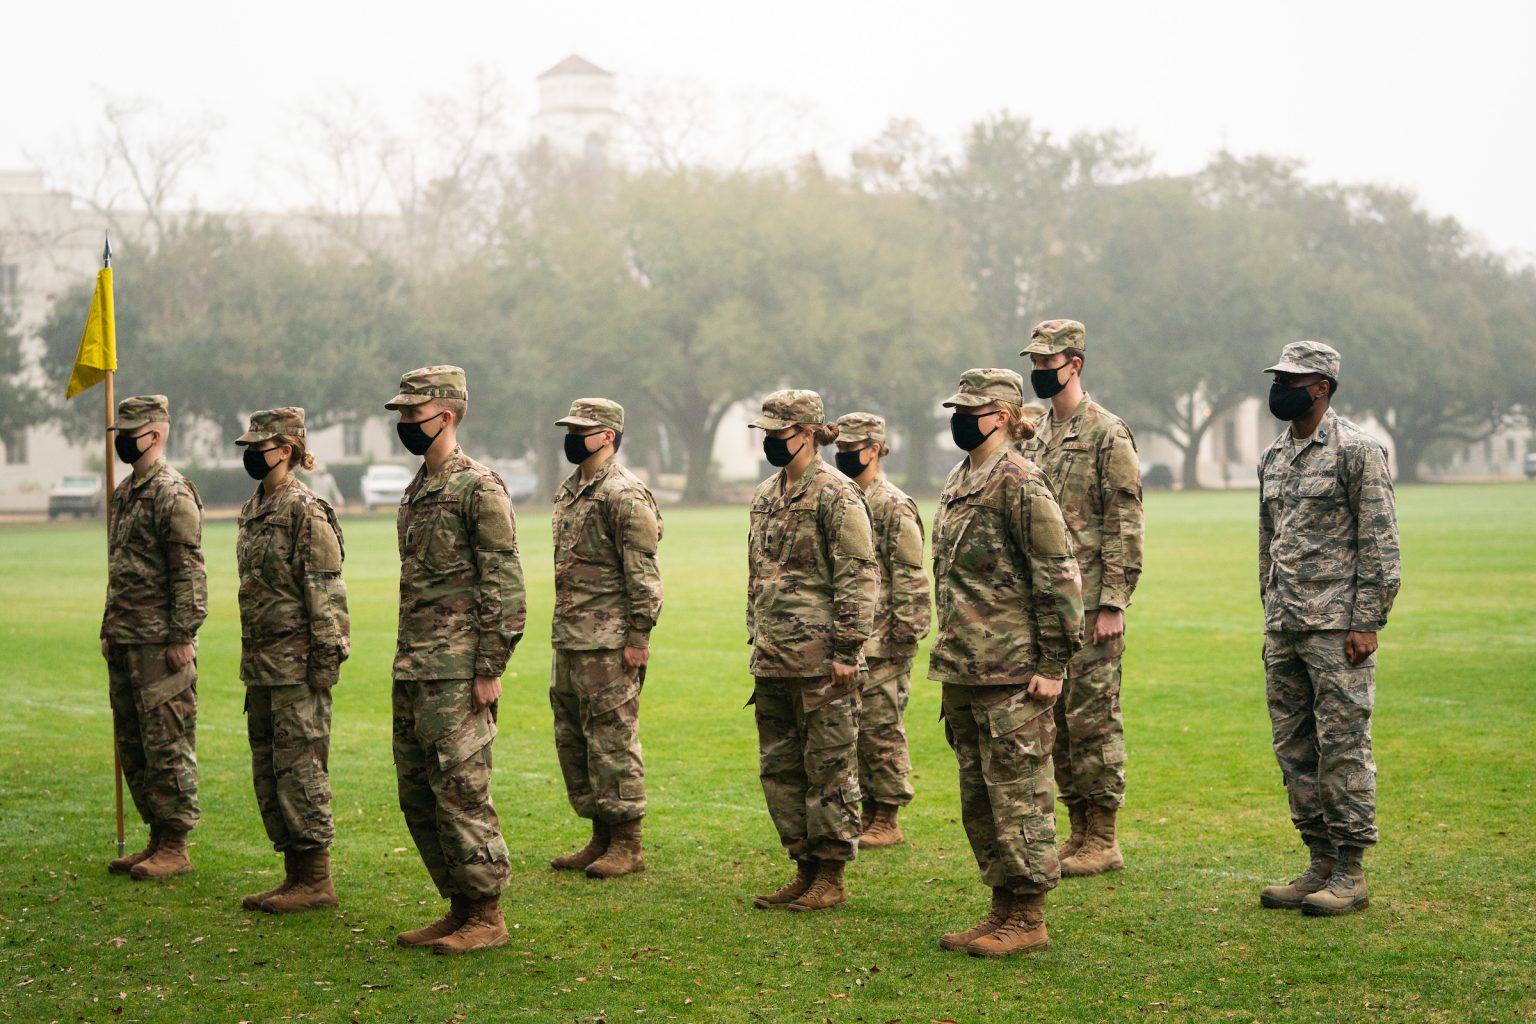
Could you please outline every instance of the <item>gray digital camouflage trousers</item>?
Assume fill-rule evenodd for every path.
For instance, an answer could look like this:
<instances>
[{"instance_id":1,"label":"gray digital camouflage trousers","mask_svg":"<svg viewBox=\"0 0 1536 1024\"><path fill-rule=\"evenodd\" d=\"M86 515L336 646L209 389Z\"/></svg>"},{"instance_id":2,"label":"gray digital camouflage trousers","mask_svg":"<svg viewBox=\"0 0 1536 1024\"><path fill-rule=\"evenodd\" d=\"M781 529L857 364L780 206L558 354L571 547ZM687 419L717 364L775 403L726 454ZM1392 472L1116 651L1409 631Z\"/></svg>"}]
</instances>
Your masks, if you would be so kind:
<instances>
[{"instance_id":1,"label":"gray digital camouflage trousers","mask_svg":"<svg viewBox=\"0 0 1536 1024\"><path fill-rule=\"evenodd\" d=\"M1053 757L1056 784L1061 802L1070 805L1077 803L1111 809L1122 806L1125 794L1125 741L1120 699L1121 681L1121 661L1125 647L1124 637L1094 645L1085 641L1091 638L1098 614L1097 610L1085 615L1084 646L1073 655L1053 712L1056 730Z\"/></svg>"},{"instance_id":2,"label":"gray digital camouflage trousers","mask_svg":"<svg viewBox=\"0 0 1536 1024\"><path fill-rule=\"evenodd\" d=\"M1371 846L1379 840L1375 817L1375 765L1372 753L1371 718L1374 701L1375 654L1354 666L1348 665L1344 647L1346 630L1296 632L1267 631L1263 654L1274 750L1287 788L1292 821L1305 840L1356 846Z\"/></svg>"},{"instance_id":3,"label":"gray digital camouflage trousers","mask_svg":"<svg viewBox=\"0 0 1536 1024\"><path fill-rule=\"evenodd\" d=\"M553 713L556 751L570 804L579 816L615 824L643 817L646 809L642 752L639 736L639 700L646 666L633 673L624 666L622 650L575 651L554 650L549 697Z\"/></svg>"},{"instance_id":4,"label":"gray digital camouflage trousers","mask_svg":"<svg viewBox=\"0 0 1536 1024\"><path fill-rule=\"evenodd\" d=\"M760 778L768 808L781 842L791 858L846 861L855 858L860 830L857 755L858 684L838 685L831 679L758 678L749 704L753 705L759 740Z\"/></svg>"},{"instance_id":5,"label":"gray digital camouflage trousers","mask_svg":"<svg viewBox=\"0 0 1536 1024\"><path fill-rule=\"evenodd\" d=\"M909 698L912 657L893 659L868 659L868 670L861 678L861 693L858 711L858 760L860 788L864 798L882 804L904 806L911 802L914 792L909 778L911 767L906 735L904 729L904 714Z\"/></svg>"},{"instance_id":6,"label":"gray digital camouflage trousers","mask_svg":"<svg viewBox=\"0 0 1536 1024\"><path fill-rule=\"evenodd\" d=\"M1056 857L1051 755L1055 726L1050 704L1030 698L1025 686L969 686L944 683L942 694L942 712L946 736L957 757L962 821L985 885L1021 894L1043 893L1057 886L1061 871Z\"/></svg>"},{"instance_id":7,"label":"gray digital camouflage trousers","mask_svg":"<svg viewBox=\"0 0 1536 1024\"><path fill-rule=\"evenodd\" d=\"M196 826L200 817L198 798L198 769L195 751L197 707L195 660L174 673L165 661L166 645L111 643L108 648L109 696L121 769L134 804L143 821L188 830Z\"/></svg>"},{"instance_id":8,"label":"gray digital camouflage trousers","mask_svg":"<svg viewBox=\"0 0 1536 1024\"><path fill-rule=\"evenodd\" d=\"M277 852L327 849L335 839L328 771L332 700L330 688L315 690L304 684L248 687L245 704L254 790L264 827Z\"/></svg>"},{"instance_id":9,"label":"gray digital camouflage trousers","mask_svg":"<svg viewBox=\"0 0 1536 1024\"><path fill-rule=\"evenodd\" d=\"M497 733L492 707L471 711L472 679L422 681L395 679L392 692L393 746L400 806L417 849L441 896L483 900L500 895L510 874L509 856L490 795L492 741Z\"/></svg>"}]
</instances>

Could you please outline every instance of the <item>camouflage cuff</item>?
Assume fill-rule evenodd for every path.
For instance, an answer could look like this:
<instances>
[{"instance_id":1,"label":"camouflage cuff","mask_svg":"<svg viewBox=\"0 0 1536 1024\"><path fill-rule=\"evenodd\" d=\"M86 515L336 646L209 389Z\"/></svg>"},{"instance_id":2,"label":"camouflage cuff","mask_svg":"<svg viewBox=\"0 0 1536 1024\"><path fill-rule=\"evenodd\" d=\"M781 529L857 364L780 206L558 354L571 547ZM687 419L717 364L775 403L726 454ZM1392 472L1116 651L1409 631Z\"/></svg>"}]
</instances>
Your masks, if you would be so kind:
<instances>
[{"instance_id":1,"label":"camouflage cuff","mask_svg":"<svg viewBox=\"0 0 1536 1024\"><path fill-rule=\"evenodd\" d=\"M626 647L639 649L648 649L650 645L649 642L649 630L643 631L631 629L626 633L625 644Z\"/></svg>"},{"instance_id":2,"label":"camouflage cuff","mask_svg":"<svg viewBox=\"0 0 1536 1024\"><path fill-rule=\"evenodd\" d=\"M1043 658L1037 664L1034 674L1057 680L1064 679L1066 672L1066 662Z\"/></svg>"},{"instance_id":3,"label":"camouflage cuff","mask_svg":"<svg viewBox=\"0 0 1536 1024\"><path fill-rule=\"evenodd\" d=\"M1106 587L1101 590L1099 602L1099 608L1107 607L1122 611L1129 607L1131 594L1118 588L1110 588Z\"/></svg>"},{"instance_id":4,"label":"camouflage cuff","mask_svg":"<svg viewBox=\"0 0 1536 1024\"><path fill-rule=\"evenodd\" d=\"M839 640L834 642L833 649L833 660L842 664L857 665L864 645L861 641L848 642Z\"/></svg>"},{"instance_id":5,"label":"camouflage cuff","mask_svg":"<svg viewBox=\"0 0 1536 1024\"><path fill-rule=\"evenodd\" d=\"M167 633L165 641L166 645L193 644L195 641L195 634L189 634L172 631Z\"/></svg>"},{"instance_id":6,"label":"camouflage cuff","mask_svg":"<svg viewBox=\"0 0 1536 1024\"><path fill-rule=\"evenodd\" d=\"M1377 619L1365 620L1356 619L1352 621L1349 628L1351 632L1372 633L1377 633L1385 628L1385 622Z\"/></svg>"}]
</instances>

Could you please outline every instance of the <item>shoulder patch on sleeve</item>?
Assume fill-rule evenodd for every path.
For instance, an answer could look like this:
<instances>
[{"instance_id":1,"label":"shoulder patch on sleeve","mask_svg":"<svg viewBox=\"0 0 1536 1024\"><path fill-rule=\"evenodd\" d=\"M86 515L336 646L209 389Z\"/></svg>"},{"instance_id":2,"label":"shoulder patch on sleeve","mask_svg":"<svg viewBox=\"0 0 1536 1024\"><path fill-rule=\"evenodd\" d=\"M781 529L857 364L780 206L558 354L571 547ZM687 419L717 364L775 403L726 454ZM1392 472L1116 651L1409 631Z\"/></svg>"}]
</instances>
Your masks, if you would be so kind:
<instances>
[{"instance_id":1,"label":"shoulder patch on sleeve","mask_svg":"<svg viewBox=\"0 0 1536 1024\"><path fill-rule=\"evenodd\" d=\"M202 509L198 495L189 482L179 481L168 489L169 507L165 525L166 541L197 547L201 545Z\"/></svg>"},{"instance_id":2,"label":"shoulder patch on sleeve","mask_svg":"<svg viewBox=\"0 0 1536 1024\"><path fill-rule=\"evenodd\" d=\"M924 540L921 525L914 509L903 503L897 508L897 534L892 552L892 560L911 566L922 566Z\"/></svg>"},{"instance_id":3,"label":"shoulder patch on sleeve","mask_svg":"<svg viewBox=\"0 0 1536 1024\"><path fill-rule=\"evenodd\" d=\"M867 508L862 499L846 493L841 498L842 510L837 539L837 552L843 556L872 561L874 557L871 522Z\"/></svg>"},{"instance_id":4,"label":"shoulder patch on sleeve","mask_svg":"<svg viewBox=\"0 0 1536 1024\"><path fill-rule=\"evenodd\" d=\"M343 554L338 530L333 525L325 507L317 502L306 510L307 549L305 555L307 571L317 573L339 573L342 568Z\"/></svg>"},{"instance_id":5,"label":"shoulder patch on sleeve","mask_svg":"<svg viewBox=\"0 0 1536 1024\"><path fill-rule=\"evenodd\" d=\"M511 500L503 488L483 483L474 502L475 516L473 525L476 547L482 550L514 550L516 546L516 535Z\"/></svg>"},{"instance_id":6,"label":"shoulder patch on sleeve","mask_svg":"<svg viewBox=\"0 0 1536 1024\"><path fill-rule=\"evenodd\" d=\"M661 533L659 516L648 500L640 492L630 491L620 496L621 510L619 518L622 525L622 534L625 546L640 551L652 554L656 553Z\"/></svg>"},{"instance_id":7,"label":"shoulder patch on sleeve","mask_svg":"<svg viewBox=\"0 0 1536 1024\"><path fill-rule=\"evenodd\" d=\"M1059 506L1048 490L1042 487L1034 487L1029 496L1029 538L1032 551L1047 556L1065 555L1070 553L1070 544Z\"/></svg>"}]
</instances>

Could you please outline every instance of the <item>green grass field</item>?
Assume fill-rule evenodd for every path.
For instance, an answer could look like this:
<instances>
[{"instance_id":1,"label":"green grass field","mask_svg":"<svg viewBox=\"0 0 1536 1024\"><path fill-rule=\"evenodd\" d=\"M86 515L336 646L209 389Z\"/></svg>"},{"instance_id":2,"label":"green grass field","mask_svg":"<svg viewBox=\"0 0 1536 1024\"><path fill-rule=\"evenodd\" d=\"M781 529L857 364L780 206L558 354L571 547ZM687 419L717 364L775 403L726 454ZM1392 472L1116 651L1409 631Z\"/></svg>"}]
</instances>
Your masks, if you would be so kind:
<instances>
[{"instance_id":1,"label":"green grass field","mask_svg":"<svg viewBox=\"0 0 1536 1024\"><path fill-rule=\"evenodd\" d=\"M955 770L938 723L938 686L917 680L908 719L918 798L904 819L907 845L863 854L850 869L851 905L806 916L754 911L750 895L777 886L788 873L758 789L743 620L744 509L670 511L661 555L668 593L642 707L650 802L646 874L606 883L551 873L545 861L585 838L559 784L546 697L551 580L546 510L522 511L523 555L531 595L528 633L506 677L493 790L514 864L505 905L514 940L501 952L451 959L395 948L392 935L440 913L395 804L388 726L396 561L389 518L346 518L354 653L336 695L332 759L340 910L281 918L243 912L237 900L280 874L254 808L241 708L232 521L211 522L205 533L212 605L200 655L202 827L193 835L196 872L168 884L136 883L104 872L113 851L110 718L96 638L104 583L104 539L99 525L0 527L0 1021L905 1021L1049 1020L1498 1021L1536 1017L1536 764L1531 741L1536 718L1535 487L1405 487L1400 491L1405 587L1383 641L1375 727L1383 843L1367 860L1374 900L1368 912L1334 920L1259 909L1258 888L1297 872L1302 860L1269 744L1262 680L1253 493L1150 496L1146 571L1131 618L1124 690L1131 780L1121 836L1129 869L1100 879L1066 880L1047 904L1053 947L1040 955L992 963L938 950L936 935L979 918L987 901L958 821Z\"/></svg>"}]
</instances>

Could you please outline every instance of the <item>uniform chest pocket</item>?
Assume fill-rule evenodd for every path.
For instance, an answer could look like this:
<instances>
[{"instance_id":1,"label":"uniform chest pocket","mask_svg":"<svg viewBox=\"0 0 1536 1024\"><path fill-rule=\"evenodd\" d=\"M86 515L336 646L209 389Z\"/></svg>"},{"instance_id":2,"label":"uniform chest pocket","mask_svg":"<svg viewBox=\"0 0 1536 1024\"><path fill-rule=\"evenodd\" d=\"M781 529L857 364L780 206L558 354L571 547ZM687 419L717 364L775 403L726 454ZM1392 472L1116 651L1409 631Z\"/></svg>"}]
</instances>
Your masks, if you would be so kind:
<instances>
[{"instance_id":1,"label":"uniform chest pocket","mask_svg":"<svg viewBox=\"0 0 1536 1024\"><path fill-rule=\"evenodd\" d=\"M1331 472L1326 475L1316 475L1310 474L1296 479L1294 487L1294 493L1297 498L1318 500L1335 498L1339 490L1339 486L1336 476Z\"/></svg>"},{"instance_id":2,"label":"uniform chest pocket","mask_svg":"<svg viewBox=\"0 0 1536 1024\"><path fill-rule=\"evenodd\" d=\"M814 567L819 563L822 541L818 525L816 509L813 505L790 508L781 518L783 536L780 543L778 560L788 568L805 570Z\"/></svg>"},{"instance_id":3,"label":"uniform chest pocket","mask_svg":"<svg viewBox=\"0 0 1536 1024\"><path fill-rule=\"evenodd\" d=\"M450 496L415 502L415 510L406 533L406 550L413 555L422 569L442 571L460 568L467 565L467 551L464 542L459 498Z\"/></svg>"},{"instance_id":4,"label":"uniform chest pocket","mask_svg":"<svg viewBox=\"0 0 1536 1024\"><path fill-rule=\"evenodd\" d=\"M988 497L967 501L963 511L963 524L953 544L951 556L956 567L969 575L991 575L1003 564L1007 541L1000 499Z\"/></svg>"},{"instance_id":5,"label":"uniform chest pocket","mask_svg":"<svg viewBox=\"0 0 1536 1024\"><path fill-rule=\"evenodd\" d=\"M265 519L257 519L242 526L237 547L237 561L240 574L245 577L261 576L271 578L278 573L286 559L286 547L273 523Z\"/></svg>"},{"instance_id":6,"label":"uniform chest pocket","mask_svg":"<svg viewBox=\"0 0 1536 1024\"><path fill-rule=\"evenodd\" d=\"M603 545L602 511L596 502L587 502L579 506L571 507L557 507L554 514L553 527L557 562L572 556L590 559L598 555Z\"/></svg>"}]
</instances>

